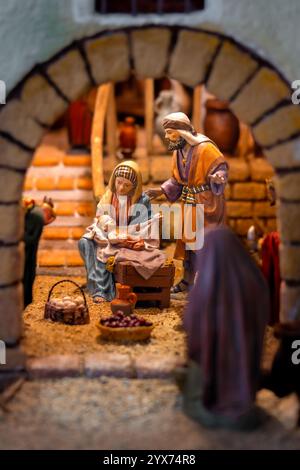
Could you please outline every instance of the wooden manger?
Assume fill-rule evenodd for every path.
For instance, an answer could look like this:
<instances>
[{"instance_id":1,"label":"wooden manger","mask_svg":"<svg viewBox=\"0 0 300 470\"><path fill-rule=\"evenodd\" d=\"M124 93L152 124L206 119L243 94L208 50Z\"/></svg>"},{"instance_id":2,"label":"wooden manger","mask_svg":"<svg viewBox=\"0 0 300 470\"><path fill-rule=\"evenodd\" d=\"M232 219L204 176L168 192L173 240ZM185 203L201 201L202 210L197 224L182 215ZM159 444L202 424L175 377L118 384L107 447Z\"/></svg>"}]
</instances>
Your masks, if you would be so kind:
<instances>
[{"instance_id":1,"label":"wooden manger","mask_svg":"<svg viewBox=\"0 0 300 470\"><path fill-rule=\"evenodd\" d=\"M139 275L133 266L126 262L122 262L115 265L114 272L115 280L120 283L131 286L138 299L137 301L153 301L157 302L160 309L167 308L170 306L170 289L174 282L175 270L174 263L166 264L157 270L152 277L146 280L141 276Z\"/></svg>"}]
</instances>

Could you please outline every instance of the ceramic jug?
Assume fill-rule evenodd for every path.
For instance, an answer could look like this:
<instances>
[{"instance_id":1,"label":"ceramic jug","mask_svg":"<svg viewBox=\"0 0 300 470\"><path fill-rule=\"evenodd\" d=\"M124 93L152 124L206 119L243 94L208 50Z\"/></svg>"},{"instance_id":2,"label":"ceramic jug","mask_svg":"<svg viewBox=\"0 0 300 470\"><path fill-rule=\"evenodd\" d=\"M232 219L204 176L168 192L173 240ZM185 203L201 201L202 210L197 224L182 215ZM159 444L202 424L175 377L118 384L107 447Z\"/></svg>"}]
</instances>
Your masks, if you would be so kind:
<instances>
[{"instance_id":1,"label":"ceramic jug","mask_svg":"<svg viewBox=\"0 0 300 470\"><path fill-rule=\"evenodd\" d=\"M130 286L117 283L116 285L117 293L117 297L111 301L111 309L112 313L116 313L118 311L122 311L124 314L129 315L133 312L133 310L137 301L137 296L132 290Z\"/></svg>"}]
</instances>

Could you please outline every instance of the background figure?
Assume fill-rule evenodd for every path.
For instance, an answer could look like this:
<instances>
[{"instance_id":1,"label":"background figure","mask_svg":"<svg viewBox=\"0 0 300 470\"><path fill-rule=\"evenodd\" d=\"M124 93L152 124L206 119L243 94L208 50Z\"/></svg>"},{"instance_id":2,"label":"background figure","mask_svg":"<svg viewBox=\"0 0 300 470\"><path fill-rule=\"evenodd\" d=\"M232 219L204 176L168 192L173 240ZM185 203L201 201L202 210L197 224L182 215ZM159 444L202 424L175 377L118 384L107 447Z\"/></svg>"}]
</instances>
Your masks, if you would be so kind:
<instances>
[{"instance_id":1,"label":"background figure","mask_svg":"<svg viewBox=\"0 0 300 470\"><path fill-rule=\"evenodd\" d=\"M276 324L280 319L280 295L281 281L279 255L280 240L279 233L275 231L264 233L264 227L259 220L255 219L255 223L248 229L247 238L248 246L253 257L261 268L269 286L271 306L271 312L269 322L270 326ZM271 206L276 205L276 194L274 182L272 179L266 179L267 195Z\"/></svg>"},{"instance_id":2,"label":"background figure","mask_svg":"<svg viewBox=\"0 0 300 470\"><path fill-rule=\"evenodd\" d=\"M184 322L188 337L188 348L189 362L187 376L184 388L184 402L185 410L189 415L203 424L211 427L218 426L242 428L251 428L259 423L259 414L254 404L258 384L264 333L269 314L269 295L267 286L263 276L236 236L227 228L218 228L206 231L204 249L200 250L197 257L197 275L194 287L191 291Z\"/></svg>"},{"instance_id":3,"label":"background figure","mask_svg":"<svg viewBox=\"0 0 300 470\"><path fill-rule=\"evenodd\" d=\"M24 237L25 249L25 258L23 282L24 308L32 302L32 289L36 274L37 254L39 242L43 229L44 225L47 225L54 221L56 217L54 212L53 203L50 198L45 197L41 206L36 205L34 200L30 199L23 199L23 205L25 212Z\"/></svg>"},{"instance_id":4,"label":"background figure","mask_svg":"<svg viewBox=\"0 0 300 470\"><path fill-rule=\"evenodd\" d=\"M23 282L24 308L32 302L32 289L36 274L37 254L39 241L43 230L44 222L43 213L36 207L34 207L27 211L25 217L25 228L24 232L25 252L25 260Z\"/></svg>"}]
</instances>

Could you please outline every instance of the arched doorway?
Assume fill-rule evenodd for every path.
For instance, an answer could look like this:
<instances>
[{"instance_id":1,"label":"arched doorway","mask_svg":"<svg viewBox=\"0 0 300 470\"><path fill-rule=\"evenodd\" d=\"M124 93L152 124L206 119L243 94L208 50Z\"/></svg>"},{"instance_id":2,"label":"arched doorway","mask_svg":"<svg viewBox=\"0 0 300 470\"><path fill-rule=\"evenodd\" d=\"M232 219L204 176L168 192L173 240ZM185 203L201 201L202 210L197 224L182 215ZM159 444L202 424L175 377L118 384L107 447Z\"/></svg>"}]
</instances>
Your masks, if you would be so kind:
<instances>
[{"instance_id":1,"label":"arched doorway","mask_svg":"<svg viewBox=\"0 0 300 470\"><path fill-rule=\"evenodd\" d=\"M198 29L145 26L147 27L105 32L75 42L45 63L37 65L10 94L0 116L0 211L1 215L0 246L2 261L0 268L0 325L1 339L11 346L19 341L22 330L22 304L21 285L23 260L22 231L22 215L19 203L21 198L24 178L34 150L45 132L66 109L69 104L92 86L111 81L116 82L126 80L132 70L140 78L159 78L165 75L191 87L204 83L209 91L219 98L230 102L230 106L236 116L251 127L256 140L276 170L280 204L278 209L279 229L282 242L281 251L281 274L285 284L282 300L285 309L291 307L300 294L300 228L298 221L300 210L300 138L300 110L291 103L289 84L275 67L241 44L229 37L218 33Z\"/></svg>"}]
</instances>

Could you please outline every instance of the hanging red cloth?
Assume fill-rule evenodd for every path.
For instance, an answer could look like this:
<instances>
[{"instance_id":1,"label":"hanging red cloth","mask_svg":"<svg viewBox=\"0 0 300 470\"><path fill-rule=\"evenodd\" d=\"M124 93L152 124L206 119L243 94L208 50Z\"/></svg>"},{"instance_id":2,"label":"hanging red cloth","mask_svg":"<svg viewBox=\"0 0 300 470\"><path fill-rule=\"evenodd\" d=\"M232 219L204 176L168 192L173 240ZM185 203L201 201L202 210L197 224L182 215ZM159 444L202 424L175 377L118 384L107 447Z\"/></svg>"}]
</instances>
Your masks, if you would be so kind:
<instances>
[{"instance_id":1,"label":"hanging red cloth","mask_svg":"<svg viewBox=\"0 0 300 470\"><path fill-rule=\"evenodd\" d=\"M89 109L87 103L83 100L78 100L71 103L68 110L68 114L67 118L69 141L72 148L82 148L80 147L89 148L90 146L91 133L92 125L92 114Z\"/></svg>"},{"instance_id":2,"label":"hanging red cloth","mask_svg":"<svg viewBox=\"0 0 300 470\"><path fill-rule=\"evenodd\" d=\"M280 276L279 255L279 250L280 240L278 232L272 232L264 236L262 247L262 270L265 277L268 283L270 291L271 301L271 310L270 323L271 325L275 323L279 322L280 302L280 286L281 280Z\"/></svg>"}]
</instances>

